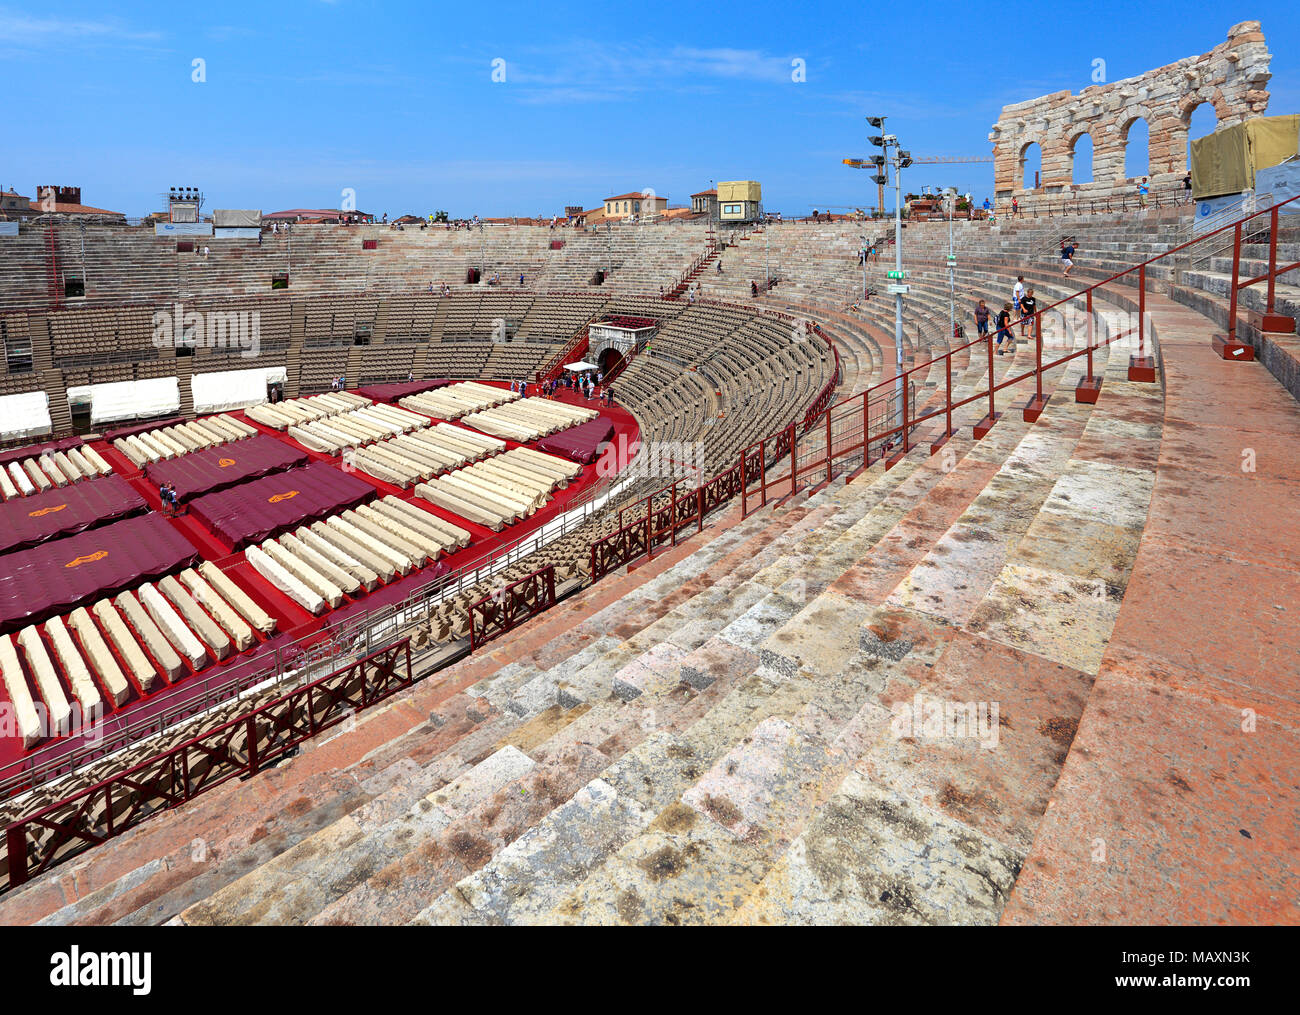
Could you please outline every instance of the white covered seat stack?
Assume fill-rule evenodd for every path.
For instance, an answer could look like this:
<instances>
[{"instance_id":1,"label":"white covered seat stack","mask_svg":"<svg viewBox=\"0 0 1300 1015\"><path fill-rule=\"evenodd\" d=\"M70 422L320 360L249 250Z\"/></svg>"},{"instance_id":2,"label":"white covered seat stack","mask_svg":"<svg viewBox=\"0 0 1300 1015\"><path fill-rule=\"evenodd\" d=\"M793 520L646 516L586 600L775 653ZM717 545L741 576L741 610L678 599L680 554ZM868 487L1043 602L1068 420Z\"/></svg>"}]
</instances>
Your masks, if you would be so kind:
<instances>
[{"instance_id":1,"label":"white covered seat stack","mask_svg":"<svg viewBox=\"0 0 1300 1015\"><path fill-rule=\"evenodd\" d=\"M495 531L532 514L550 499L555 489L563 487L582 472L582 465L526 448L518 448L417 485L415 491L418 496L442 508Z\"/></svg>"},{"instance_id":2,"label":"white covered seat stack","mask_svg":"<svg viewBox=\"0 0 1300 1015\"><path fill-rule=\"evenodd\" d=\"M323 453L338 454L345 448L364 446L429 426L428 419L424 416L388 405L376 404L361 409L353 410L318 420L308 421L288 427L288 434L309 449Z\"/></svg>"},{"instance_id":3,"label":"white covered seat stack","mask_svg":"<svg viewBox=\"0 0 1300 1015\"><path fill-rule=\"evenodd\" d=\"M139 468L155 462L185 455L192 452L240 440L256 435L258 430L226 413L113 440L113 447ZM95 459L102 460L91 448L83 448L88 458L93 454Z\"/></svg>"},{"instance_id":4,"label":"white covered seat stack","mask_svg":"<svg viewBox=\"0 0 1300 1015\"><path fill-rule=\"evenodd\" d=\"M400 399L398 404L409 409L443 420L454 420L473 412L494 407L520 399L520 395L507 389L472 381L465 381L427 392Z\"/></svg>"},{"instance_id":5,"label":"white covered seat stack","mask_svg":"<svg viewBox=\"0 0 1300 1015\"><path fill-rule=\"evenodd\" d=\"M507 448L504 441L447 423L439 424L349 452L349 461L352 466L375 477L404 489L415 483L498 453Z\"/></svg>"},{"instance_id":6,"label":"white covered seat stack","mask_svg":"<svg viewBox=\"0 0 1300 1015\"><path fill-rule=\"evenodd\" d=\"M256 422L280 431L287 431L289 427L327 418L356 410L372 404L370 399L347 392L331 392L325 394L303 397L275 403L263 403L244 410L245 414Z\"/></svg>"},{"instance_id":7,"label":"white covered seat stack","mask_svg":"<svg viewBox=\"0 0 1300 1015\"><path fill-rule=\"evenodd\" d=\"M521 442L527 442L568 428L598 417L598 411L544 398L528 398L517 402L465 415L463 422L487 433Z\"/></svg>"},{"instance_id":8,"label":"white covered seat stack","mask_svg":"<svg viewBox=\"0 0 1300 1015\"><path fill-rule=\"evenodd\" d=\"M471 533L396 497L385 497L369 505L364 505L249 548L244 553L250 564L279 590L308 612L315 614L339 607L345 595L351 596L423 566L444 554L469 544Z\"/></svg>"}]
</instances>

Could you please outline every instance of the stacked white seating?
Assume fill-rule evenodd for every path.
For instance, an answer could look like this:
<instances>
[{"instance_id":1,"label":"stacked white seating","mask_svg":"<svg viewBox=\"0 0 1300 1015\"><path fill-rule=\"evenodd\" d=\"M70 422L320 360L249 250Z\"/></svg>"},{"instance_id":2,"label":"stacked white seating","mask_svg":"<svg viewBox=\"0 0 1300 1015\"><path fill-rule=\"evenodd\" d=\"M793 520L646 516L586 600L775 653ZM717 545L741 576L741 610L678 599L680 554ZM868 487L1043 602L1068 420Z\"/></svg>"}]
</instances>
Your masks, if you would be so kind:
<instances>
[{"instance_id":1,"label":"stacked white seating","mask_svg":"<svg viewBox=\"0 0 1300 1015\"><path fill-rule=\"evenodd\" d=\"M228 657L232 650L232 642L218 623L209 616L190 594L173 576L167 576L160 581L157 587L196 635L218 660Z\"/></svg>"},{"instance_id":2,"label":"stacked white seating","mask_svg":"<svg viewBox=\"0 0 1300 1015\"><path fill-rule=\"evenodd\" d=\"M496 406L519 399L519 395L506 389L471 381L466 381L401 399L398 404L403 407L445 420L457 419L469 413Z\"/></svg>"},{"instance_id":3,"label":"stacked white seating","mask_svg":"<svg viewBox=\"0 0 1300 1015\"><path fill-rule=\"evenodd\" d=\"M86 664L61 618L53 617L44 624L45 632L54 648L55 656L81 709L83 723L96 721L102 716L104 708L103 700Z\"/></svg>"},{"instance_id":4,"label":"stacked white seating","mask_svg":"<svg viewBox=\"0 0 1300 1015\"><path fill-rule=\"evenodd\" d=\"M125 675L107 645L87 610L83 607L76 610L69 616L68 625L76 632L85 655L112 699L114 705L120 705L129 697L130 687Z\"/></svg>"},{"instance_id":5,"label":"stacked white seating","mask_svg":"<svg viewBox=\"0 0 1300 1015\"><path fill-rule=\"evenodd\" d=\"M71 708L37 627L33 624L19 632L18 639L45 705L48 725L46 732L55 736L64 736L71 731Z\"/></svg>"},{"instance_id":6,"label":"stacked white seating","mask_svg":"<svg viewBox=\"0 0 1300 1015\"><path fill-rule=\"evenodd\" d=\"M519 441L528 441L563 430L594 418L599 414L596 410L542 398L528 398L517 402L473 413L463 417L463 422L487 433Z\"/></svg>"},{"instance_id":7,"label":"stacked white seating","mask_svg":"<svg viewBox=\"0 0 1300 1015\"><path fill-rule=\"evenodd\" d=\"M151 618L176 651L186 659L195 670L201 669L207 665L210 657L207 649L184 622L178 612L154 586L146 584L137 591L138 599Z\"/></svg>"},{"instance_id":8,"label":"stacked white seating","mask_svg":"<svg viewBox=\"0 0 1300 1015\"><path fill-rule=\"evenodd\" d=\"M295 576L264 551L256 546L250 546L244 551L246 558L256 571L282 592L313 615L323 612L326 605L325 598Z\"/></svg>"},{"instance_id":9,"label":"stacked white seating","mask_svg":"<svg viewBox=\"0 0 1300 1015\"><path fill-rule=\"evenodd\" d=\"M25 750L34 746L44 737L44 730L19 659L8 634L0 635L0 677L3 681L14 710L18 733L22 738Z\"/></svg>"},{"instance_id":10,"label":"stacked white seating","mask_svg":"<svg viewBox=\"0 0 1300 1015\"><path fill-rule=\"evenodd\" d=\"M140 603L130 591L125 591L113 600L113 604L126 620L157 663L167 681L175 682L185 673L184 665L179 654Z\"/></svg>"},{"instance_id":11,"label":"stacked white seating","mask_svg":"<svg viewBox=\"0 0 1300 1015\"><path fill-rule=\"evenodd\" d=\"M276 626L276 620L259 606L238 586L214 564L209 561L199 564L196 577L201 577L213 592L217 594L251 626L265 635L273 633ZM192 571L182 572L182 581ZM191 585L192 592L195 586Z\"/></svg>"},{"instance_id":12,"label":"stacked white seating","mask_svg":"<svg viewBox=\"0 0 1300 1015\"><path fill-rule=\"evenodd\" d=\"M103 629L141 688L147 692L152 688L157 679L157 671L141 646L113 605L107 598L95 604L91 612L98 618Z\"/></svg>"}]
</instances>

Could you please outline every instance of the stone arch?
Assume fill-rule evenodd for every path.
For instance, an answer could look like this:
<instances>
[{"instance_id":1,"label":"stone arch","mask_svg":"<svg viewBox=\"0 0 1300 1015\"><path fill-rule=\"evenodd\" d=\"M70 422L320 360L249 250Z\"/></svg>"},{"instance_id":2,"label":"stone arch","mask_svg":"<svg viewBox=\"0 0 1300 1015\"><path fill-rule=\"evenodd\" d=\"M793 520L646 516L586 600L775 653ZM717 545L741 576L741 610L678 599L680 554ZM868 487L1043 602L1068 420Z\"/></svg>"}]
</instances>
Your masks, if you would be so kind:
<instances>
[{"instance_id":1,"label":"stone arch","mask_svg":"<svg viewBox=\"0 0 1300 1015\"><path fill-rule=\"evenodd\" d=\"M1179 129L1186 160L1186 168L1191 169L1191 140L1206 136L1218 129L1221 118L1220 110L1212 99L1192 100L1180 103ZM1213 122L1209 121L1208 116L1213 116Z\"/></svg>"},{"instance_id":2,"label":"stone arch","mask_svg":"<svg viewBox=\"0 0 1300 1015\"><path fill-rule=\"evenodd\" d=\"M1096 83L1076 93L1066 89L1004 107L988 138L993 145L995 194L1004 202L1024 188L1022 157L1029 142L1037 142L1043 154L1042 185L1048 199L1058 189L1072 188L1076 195L1102 198L1133 193L1125 167L1126 148L1136 120L1141 119L1147 129L1146 172L1153 192L1181 190L1190 115L1205 101L1213 104L1220 129L1267 111L1270 54L1258 21L1245 21L1230 27L1225 40L1199 56L1188 57L1121 81ZM1093 182L1088 184L1072 184L1074 148L1085 130L1093 143Z\"/></svg>"},{"instance_id":3,"label":"stone arch","mask_svg":"<svg viewBox=\"0 0 1300 1015\"><path fill-rule=\"evenodd\" d=\"M1120 175L1122 179L1149 177L1152 171L1151 146L1151 112L1144 106L1128 110L1118 126L1118 140L1124 156ZM1134 138L1134 130L1139 124L1138 137ZM1134 148L1135 143L1140 147Z\"/></svg>"},{"instance_id":4,"label":"stone arch","mask_svg":"<svg viewBox=\"0 0 1300 1015\"><path fill-rule=\"evenodd\" d=\"M1184 96L1178 103L1178 115L1184 125L1190 125L1191 118L1195 111L1205 104L1212 106L1217 122L1222 123L1232 118L1233 112L1220 89L1215 89L1199 89Z\"/></svg>"},{"instance_id":5,"label":"stone arch","mask_svg":"<svg viewBox=\"0 0 1300 1015\"><path fill-rule=\"evenodd\" d=\"M1043 145L1037 137L1029 137L1020 143L1017 165L1016 190L1033 190L1035 186L1035 175L1041 180L1043 165Z\"/></svg>"},{"instance_id":6,"label":"stone arch","mask_svg":"<svg viewBox=\"0 0 1300 1015\"><path fill-rule=\"evenodd\" d=\"M1095 181L1095 145L1090 130L1083 130L1076 133L1069 141L1068 146L1071 184L1076 185L1087 184ZM1086 160L1086 165L1081 165L1081 160Z\"/></svg>"}]
</instances>

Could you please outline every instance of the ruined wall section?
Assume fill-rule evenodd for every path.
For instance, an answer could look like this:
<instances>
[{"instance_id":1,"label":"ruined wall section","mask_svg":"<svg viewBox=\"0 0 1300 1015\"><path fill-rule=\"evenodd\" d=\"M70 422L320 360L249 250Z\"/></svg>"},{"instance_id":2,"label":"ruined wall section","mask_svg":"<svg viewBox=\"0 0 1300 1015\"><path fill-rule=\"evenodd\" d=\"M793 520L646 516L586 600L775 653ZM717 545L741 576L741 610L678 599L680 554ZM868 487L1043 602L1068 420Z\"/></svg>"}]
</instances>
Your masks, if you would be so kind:
<instances>
[{"instance_id":1,"label":"ruined wall section","mask_svg":"<svg viewBox=\"0 0 1300 1015\"><path fill-rule=\"evenodd\" d=\"M1056 195L1071 194L1093 199L1134 194L1137 180L1125 176L1125 148L1130 128L1139 117L1146 121L1149 132L1149 180L1152 192L1179 189L1186 169L1186 149L1191 113L1205 101L1212 104L1221 128L1267 111L1270 54L1259 21L1246 21L1232 27L1226 40L1207 53L1189 57L1130 79L1088 87L1076 95L1066 90L1004 107L988 138L993 143L995 189L999 202L1034 194ZM1086 133L1093 142L1093 183L1072 183L1074 145ZM1043 157L1038 190L1023 187L1024 155L1031 143L1039 143Z\"/></svg>"}]
</instances>

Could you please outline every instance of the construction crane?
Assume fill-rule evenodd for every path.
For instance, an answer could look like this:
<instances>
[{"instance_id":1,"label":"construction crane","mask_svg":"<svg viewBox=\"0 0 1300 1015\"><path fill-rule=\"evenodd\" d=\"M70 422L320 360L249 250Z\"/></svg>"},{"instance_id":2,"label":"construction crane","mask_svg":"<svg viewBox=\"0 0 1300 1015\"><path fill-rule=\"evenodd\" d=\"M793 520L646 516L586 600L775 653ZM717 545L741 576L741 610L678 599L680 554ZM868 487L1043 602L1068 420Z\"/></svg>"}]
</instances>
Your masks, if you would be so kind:
<instances>
[{"instance_id":1,"label":"construction crane","mask_svg":"<svg viewBox=\"0 0 1300 1015\"><path fill-rule=\"evenodd\" d=\"M842 158L842 164L857 169L870 169L875 170L874 180L878 186L878 200L877 207L879 214L884 215L883 197L885 177L884 172L884 156L877 156L870 158Z\"/></svg>"}]
</instances>

